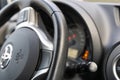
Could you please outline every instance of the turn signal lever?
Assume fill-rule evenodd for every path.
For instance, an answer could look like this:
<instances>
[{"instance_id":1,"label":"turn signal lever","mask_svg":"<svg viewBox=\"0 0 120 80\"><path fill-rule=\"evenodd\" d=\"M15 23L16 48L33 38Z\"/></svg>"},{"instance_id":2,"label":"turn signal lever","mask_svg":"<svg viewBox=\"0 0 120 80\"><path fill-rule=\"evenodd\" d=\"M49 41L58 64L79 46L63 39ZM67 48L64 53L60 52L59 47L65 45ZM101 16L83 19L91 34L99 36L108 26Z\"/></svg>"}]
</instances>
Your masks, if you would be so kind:
<instances>
[{"instance_id":1,"label":"turn signal lever","mask_svg":"<svg viewBox=\"0 0 120 80\"><path fill-rule=\"evenodd\" d=\"M66 71L69 72L81 73L84 72L96 72L98 68L97 64L95 62L91 61L85 61L83 60L79 62L75 61L67 61L66 66Z\"/></svg>"}]
</instances>

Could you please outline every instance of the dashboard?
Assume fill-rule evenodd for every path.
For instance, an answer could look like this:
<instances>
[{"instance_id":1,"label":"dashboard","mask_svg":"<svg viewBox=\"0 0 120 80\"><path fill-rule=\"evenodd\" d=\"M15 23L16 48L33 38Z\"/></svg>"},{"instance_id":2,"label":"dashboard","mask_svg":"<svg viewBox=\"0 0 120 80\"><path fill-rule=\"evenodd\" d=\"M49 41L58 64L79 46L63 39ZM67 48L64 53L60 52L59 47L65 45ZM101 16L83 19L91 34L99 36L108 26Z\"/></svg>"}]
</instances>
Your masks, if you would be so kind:
<instances>
[{"instance_id":1,"label":"dashboard","mask_svg":"<svg viewBox=\"0 0 120 80\"><path fill-rule=\"evenodd\" d=\"M81 2L77 0L76 1L72 0L52 0L60 9L62 12L65 18L67 25L68 30L68 34L67 38L68 46L67 44L68 49L66 62L64 74L64 80L120 80L120 58L119 54L120 46L120 35L119 37L120 31L120 4L114 3L105 3L85 2ZM41 17L45 26L50 26L45 28L49 34L51 40L53 40L54 36L54 31L52 21L49 17L44 11L40 10L42 16ZM9 20L14 22L15 23L10 26L14 26L8 28L5 34L8 35L4 37L5 39L6 40L13 31L14 33L14 29L17 21L16 20L17 14L15 18L16 19L13 19ZM46 23L46 18L49 21L47 22ZM39 21L39 24L41 24L41 21Z\"/></svg>"}]
</instances>

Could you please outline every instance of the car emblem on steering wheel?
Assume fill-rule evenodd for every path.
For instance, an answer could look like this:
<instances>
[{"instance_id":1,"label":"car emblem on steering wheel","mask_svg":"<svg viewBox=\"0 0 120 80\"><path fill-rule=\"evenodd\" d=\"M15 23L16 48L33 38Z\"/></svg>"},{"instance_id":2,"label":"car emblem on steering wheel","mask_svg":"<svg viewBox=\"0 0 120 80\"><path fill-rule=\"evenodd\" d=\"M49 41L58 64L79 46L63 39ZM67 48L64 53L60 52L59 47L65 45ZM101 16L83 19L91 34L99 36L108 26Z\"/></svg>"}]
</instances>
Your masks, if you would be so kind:
<instances>
[{"instance_id":1,"label":"car emblem on steering wheel","mask_svg":"<svg viewBox=\"0 0 120 80\"><path fill-rule=\"evenodd\" d=\"M13 46L10 44L9 44L5 47L4 52L1 56L0 59L0 68L2 69L6 68L9 63L10 62L13 51Z\"/></svg>"}]
</instances>

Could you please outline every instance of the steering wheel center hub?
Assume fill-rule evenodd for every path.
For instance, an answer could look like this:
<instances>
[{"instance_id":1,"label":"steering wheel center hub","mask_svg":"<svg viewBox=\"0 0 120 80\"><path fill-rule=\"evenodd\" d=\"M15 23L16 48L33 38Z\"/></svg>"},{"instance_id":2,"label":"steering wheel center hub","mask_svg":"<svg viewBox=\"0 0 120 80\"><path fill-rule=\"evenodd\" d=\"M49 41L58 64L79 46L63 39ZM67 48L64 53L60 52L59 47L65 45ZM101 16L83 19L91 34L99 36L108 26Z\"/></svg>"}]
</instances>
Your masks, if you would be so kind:
<instances>
[{"instance_id":1,"label":"steering wheel center hub","mask_svg":"<svg viewBox=\"0 0 120 80\"><path fill-rule=\"evenodd\" d=\"M1 80L29 80L34 72L35 69L37 64L38 64L39 54L40 46L40 42L38 37L34 31L28 28L23 28L19 29L12 33L7 40L6 40L1 49L0 60L0 76ZM5 76L3 75L7 75L7 77ZM32 67L31 65L32 63ZM29 66L31 67L28 67Z\"/></svg>"}]
</instances>

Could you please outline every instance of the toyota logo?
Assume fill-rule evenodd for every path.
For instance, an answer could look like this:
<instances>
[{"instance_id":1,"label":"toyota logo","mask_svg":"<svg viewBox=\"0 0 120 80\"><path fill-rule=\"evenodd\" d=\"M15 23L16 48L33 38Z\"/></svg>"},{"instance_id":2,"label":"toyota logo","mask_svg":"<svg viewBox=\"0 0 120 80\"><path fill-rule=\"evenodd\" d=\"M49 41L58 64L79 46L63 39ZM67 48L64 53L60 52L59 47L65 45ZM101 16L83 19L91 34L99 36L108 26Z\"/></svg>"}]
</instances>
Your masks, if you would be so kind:
<instances>
[{"instance_id":1,"label":"toyota logo","mask_svg":"<svg viewBox=\"0 0 120 80\"><path fill-rule=\"evenodd\" d=\"M0 60L0 68L4 69L6 66L7 68L7 66L9 63L11 59L13 51L13 46L10 44L8 44L4 49L4 53L1 55Z\"/></svg>"}]
</instances>

